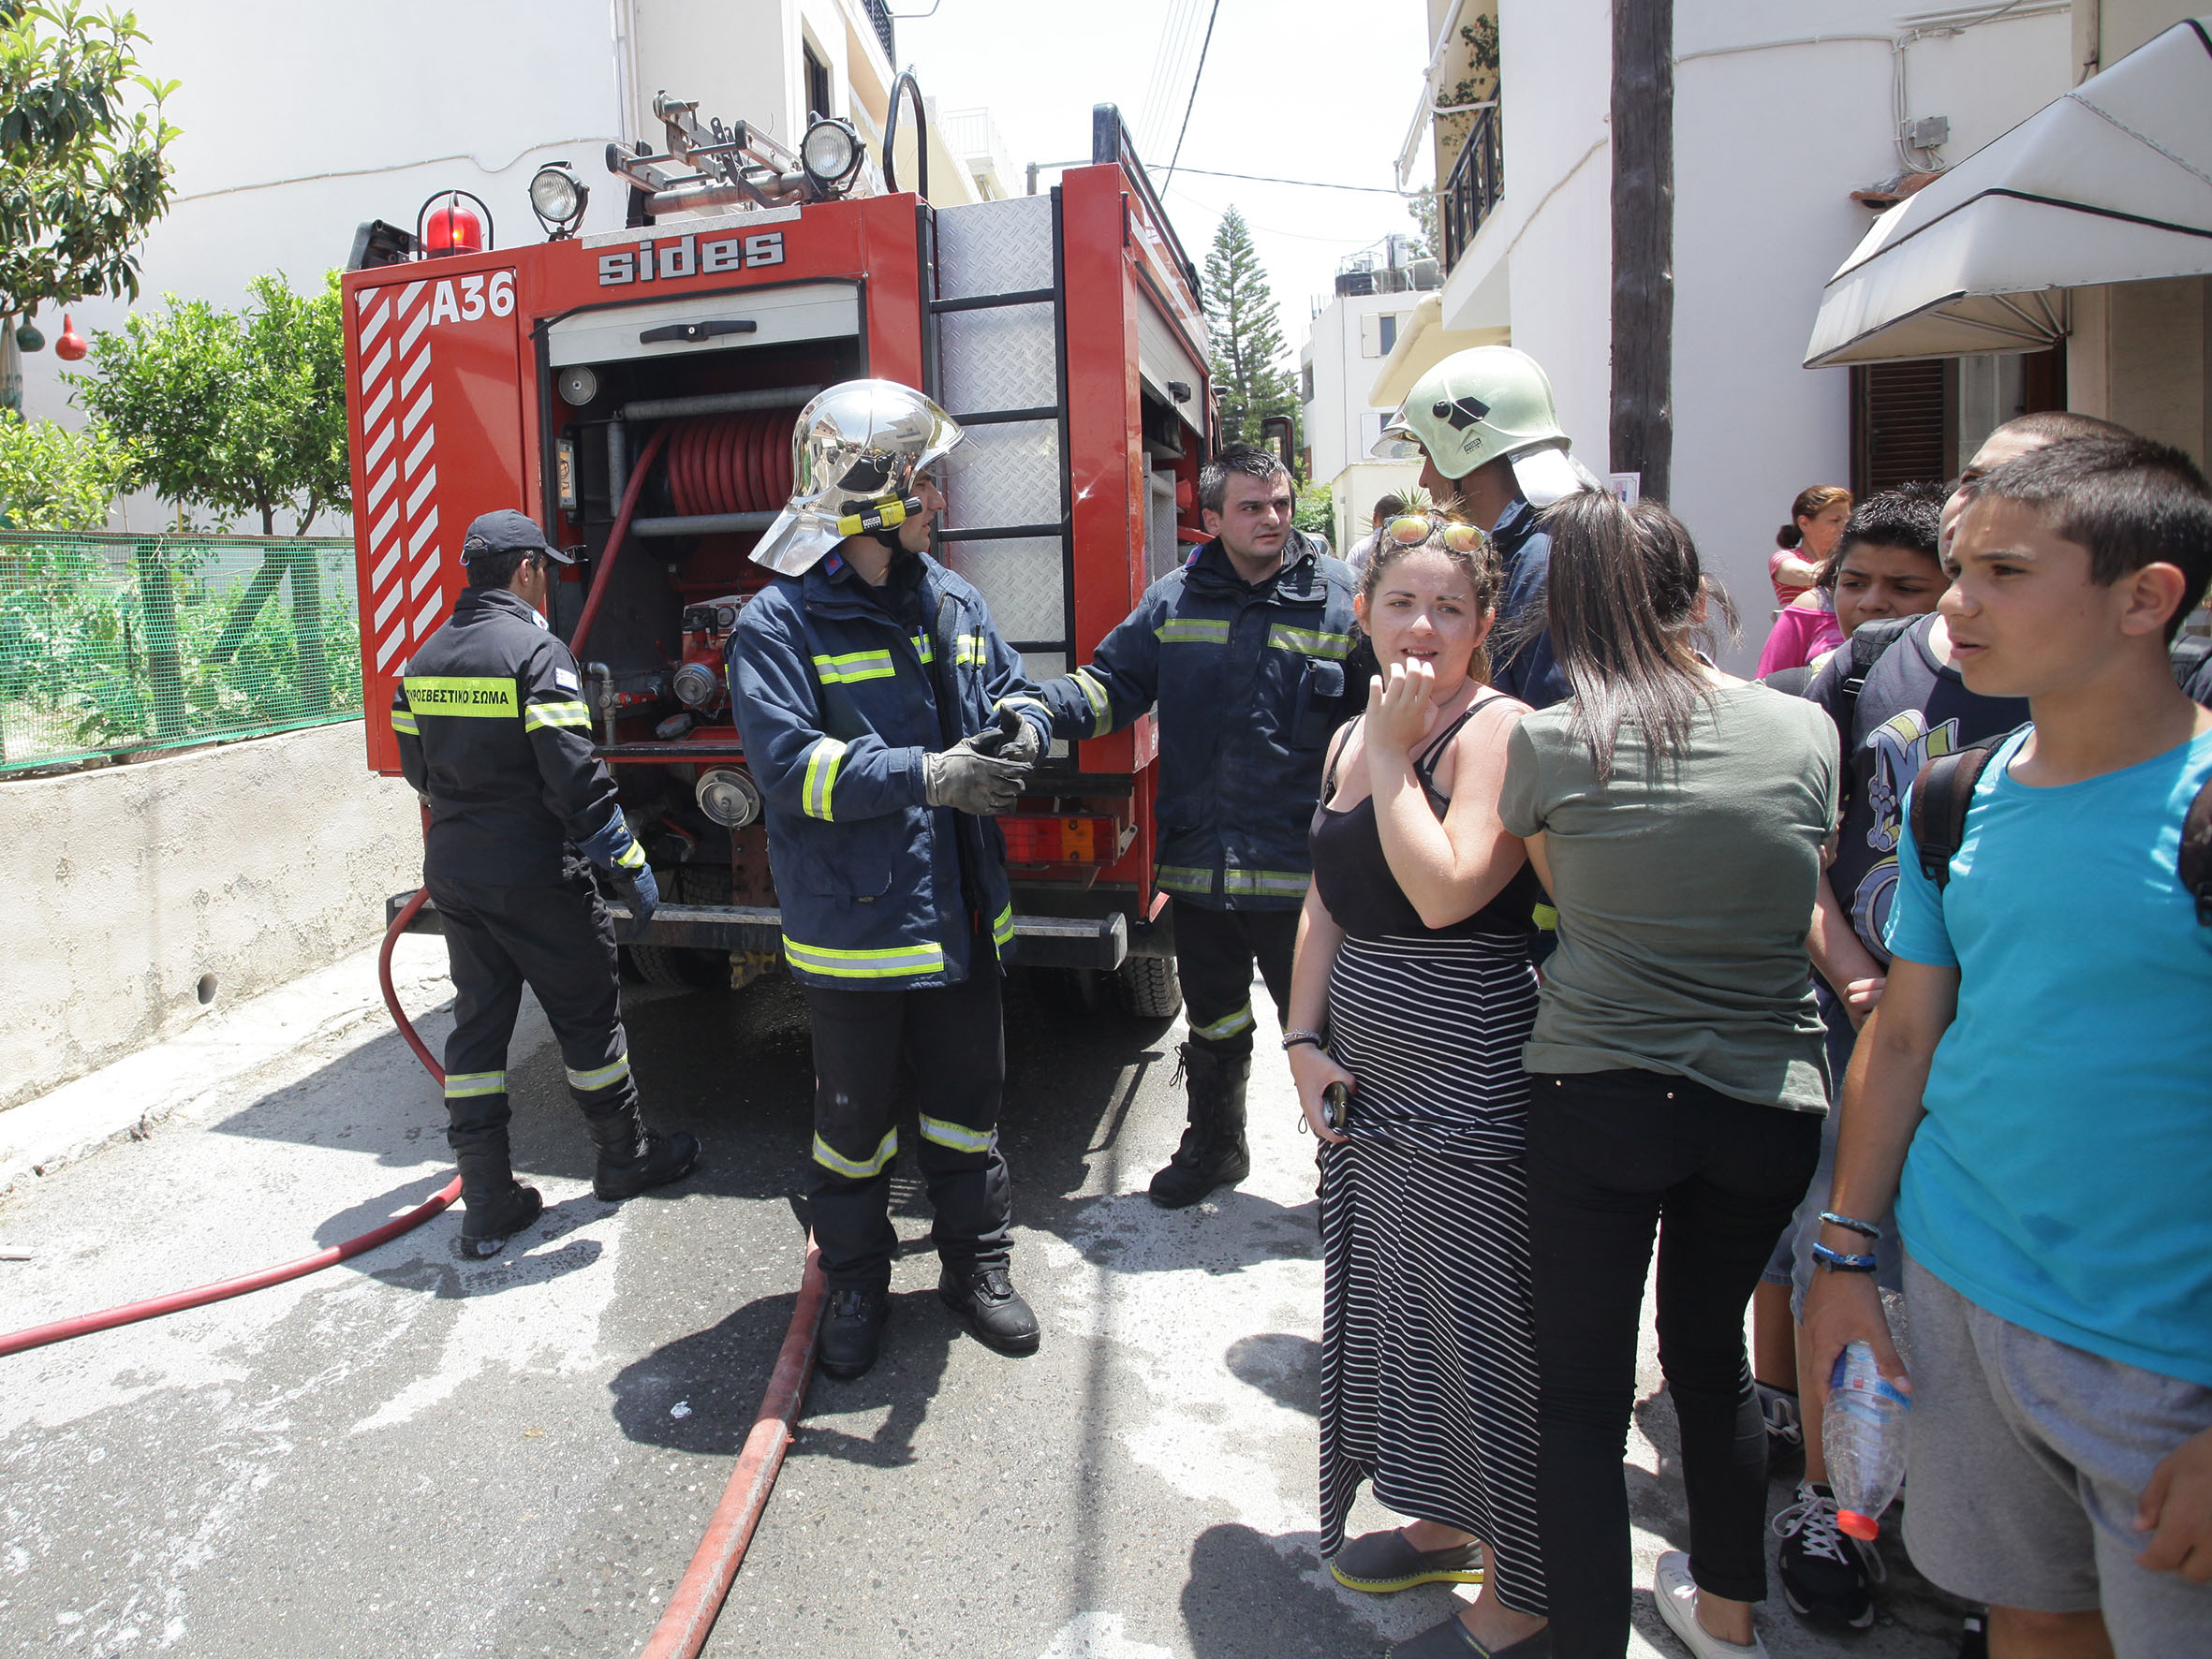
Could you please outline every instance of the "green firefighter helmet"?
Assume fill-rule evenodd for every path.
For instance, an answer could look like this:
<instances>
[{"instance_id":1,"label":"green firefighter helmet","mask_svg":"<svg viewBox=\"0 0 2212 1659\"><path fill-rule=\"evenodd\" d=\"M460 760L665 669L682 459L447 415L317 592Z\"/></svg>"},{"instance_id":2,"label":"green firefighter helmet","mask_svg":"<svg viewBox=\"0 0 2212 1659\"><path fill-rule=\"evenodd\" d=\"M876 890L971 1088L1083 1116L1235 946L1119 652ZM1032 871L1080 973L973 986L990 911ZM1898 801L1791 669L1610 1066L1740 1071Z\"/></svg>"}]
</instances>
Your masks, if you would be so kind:
<instances>
[{"instance_id":1,"label":"green firefighter helmet","mask_svg":"<svg viewBox=\"0 0 2212 1659\"><path fill-rule=\"evenodd\" d=\"M1444 477L1455 480L1501 457L1509 458L1521 492L1535 506L1545 507L1580 489L1603 487L1570 452L1571 440L1558 422L1551 384L1540 364L1525 352L1505 345L1484 345L1455 353L1438 363L1416 382L1401 406L1385 423L1371 454L1379 459L1417 460L1425 454Z\"/></svg>"}]
</instances>

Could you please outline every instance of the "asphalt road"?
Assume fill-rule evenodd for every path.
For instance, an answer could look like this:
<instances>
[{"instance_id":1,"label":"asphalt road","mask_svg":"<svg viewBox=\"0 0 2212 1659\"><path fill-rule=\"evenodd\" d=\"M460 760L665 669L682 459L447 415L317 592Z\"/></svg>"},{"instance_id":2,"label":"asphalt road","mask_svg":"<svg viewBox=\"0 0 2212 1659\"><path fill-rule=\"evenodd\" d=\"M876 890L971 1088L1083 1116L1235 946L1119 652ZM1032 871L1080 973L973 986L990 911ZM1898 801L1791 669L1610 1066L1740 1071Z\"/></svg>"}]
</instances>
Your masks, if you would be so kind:
<instances>
[{"instance_id":1,"label":"asphalt road","mask_svg":"<svg viewBox=\"0 0 2212 1659\"><path fill-rule=\"evenodd\" d=\"M220 1305L0 1361L0 1652L94 1655L624 1655L639 1651L719 1496L792 1309L803 1238L788 1197L804 1184L809 1064L803 1004L785 982L734 993L630 993L631 1044L653 1116L706 1142L701 1172L677 1188L615 1208L590 1197L588 1150L543 1025L531 1011L513 1052L518 1163L546 1192L549 1216L496 1263L458 1261L451 1216L336 1270ZM801 1435L707 1653L1043 1659L1355 1659L1447 1615L1444 1589L1372 1599L1335 1588L1313 1555L1319 1286L1312 1161L1278 1057L1263 1049L1253 1090L1255 1176L1201 1209L1169 1215L1142 1195L1181 1127L1172 1024L1057 1013L1017 984L1009 996L1010 1084L1002 1135L1016 1181L1017 1276L1046 1329L1040 1355L1010 1361L961 1335L935 1299L925 1204L903 1157L895 1213L905 1238L884 1359L865 1379L814 1382ZM134 1139L57 1169L0 1201L0 1244L32 1257L0 1264L0 1329L241 1271L353 1235L432 1193L446 1178L439 1097L388 1026L367 1019L321 1033ZM1761 1620L1774 1654L1935 1659L1952 1651L1951 1615L1895 1556L1880 1624L1849 1642L1804 1631L1776 1598ZM1646 1336L1643 1399L1628 1458L1641 1567L1686 1536L1669 1412ZM408 940L417 1007L437 1002L436 942ZM1635 1652L1679 1654L1640 1593ZM1392 1524L1370 1505L1354 1526Z\"/></svg>"}]
</instances>

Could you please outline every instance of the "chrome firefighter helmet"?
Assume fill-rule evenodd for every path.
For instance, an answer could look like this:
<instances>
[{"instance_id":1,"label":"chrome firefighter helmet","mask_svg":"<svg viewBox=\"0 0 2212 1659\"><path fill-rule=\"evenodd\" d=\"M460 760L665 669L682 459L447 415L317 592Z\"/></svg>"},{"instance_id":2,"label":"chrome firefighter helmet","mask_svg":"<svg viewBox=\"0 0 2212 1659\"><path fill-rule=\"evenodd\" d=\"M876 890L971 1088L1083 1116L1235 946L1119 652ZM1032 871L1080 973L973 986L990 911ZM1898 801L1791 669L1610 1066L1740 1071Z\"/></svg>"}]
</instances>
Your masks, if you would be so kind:
<instances>
[{"instance_id":1,"label":"chrome firefighter helmet","mask_svg":"<svg viewBox=\"0 0 2212 1659\"><path fill-rule=\"evenodd\" d=\"M1424 453L1445 478L1456 479L1502 456L1510 458L1521 492L1535 507L1546 507L1579 489L1603 487L1570 452L1571 439L1559 425L1549 378L1532 357L1511 346L1484 345L1456 353L1441 360L1416 382L1401 406L1386 422L1370 454L1380 459L1418 459Z\"/></svg>"},{"instance_id":2,"label":"chrome firefighter helmet","mask_svg":"<svg viewBox=\"0 0 2212 1659\"><path fill-rule=\"evenodd\" d=\"M819 393L802 411L793 433L793 496L751 553L752 560L786 576L803 575L848 536L894 529L921 508L918 488L925 476L938 481L965 462L966 433L935 402L909 387L877 378L843 382Z\"/></svg>"}]
</instances>

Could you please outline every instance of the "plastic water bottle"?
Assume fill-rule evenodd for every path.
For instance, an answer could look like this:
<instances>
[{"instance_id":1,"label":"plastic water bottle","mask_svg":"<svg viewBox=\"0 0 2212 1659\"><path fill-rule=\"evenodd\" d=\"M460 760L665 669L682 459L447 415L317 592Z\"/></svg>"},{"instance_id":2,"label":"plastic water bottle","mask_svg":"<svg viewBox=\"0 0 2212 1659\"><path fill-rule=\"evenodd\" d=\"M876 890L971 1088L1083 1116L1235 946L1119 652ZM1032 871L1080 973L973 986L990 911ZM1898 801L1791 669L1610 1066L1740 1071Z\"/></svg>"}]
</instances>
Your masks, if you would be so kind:
<instances>
[{"instance_id":1,"label":"plastic water bottle","mask_svg":"<svg viewBox=\"0 0 2212 1659\"><path fill-rule=\"evenodd\" d=\"M1865 1341L1851 1343L1836 1361L1824 1411L1822 1440L1831 1489L1838 1505L1840 1529L1857 1539L1871 1540L1877 1537L1879 1518L1899 1491L1905 1473L1906 1441L1910 1399L1880 1375L1872 1348Z\"/></svg>"}]
</instances>

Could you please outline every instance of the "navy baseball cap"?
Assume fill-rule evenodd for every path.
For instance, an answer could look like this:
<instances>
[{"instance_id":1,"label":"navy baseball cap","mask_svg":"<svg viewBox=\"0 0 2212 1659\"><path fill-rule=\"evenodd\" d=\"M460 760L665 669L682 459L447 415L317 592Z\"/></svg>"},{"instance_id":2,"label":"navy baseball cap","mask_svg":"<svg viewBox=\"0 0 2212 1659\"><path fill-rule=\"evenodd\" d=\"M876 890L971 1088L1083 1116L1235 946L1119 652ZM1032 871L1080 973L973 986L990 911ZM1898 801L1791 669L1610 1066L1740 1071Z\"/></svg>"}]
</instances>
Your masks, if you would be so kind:
<instances>
[{"instance_id":1,"label":"navy baseball cap","mask_svg":"<svg viewBox=\"0 0 2212 1659\"><path fill-rule=\"evenodd\" d=\"M538 523L517 509L502 509L479 516L469 526L462 545L461 564L467 565L472 555L514 551L538 553L564 565L575 564L574 556L550 544Z\"/></svg>"}]
</instances>

